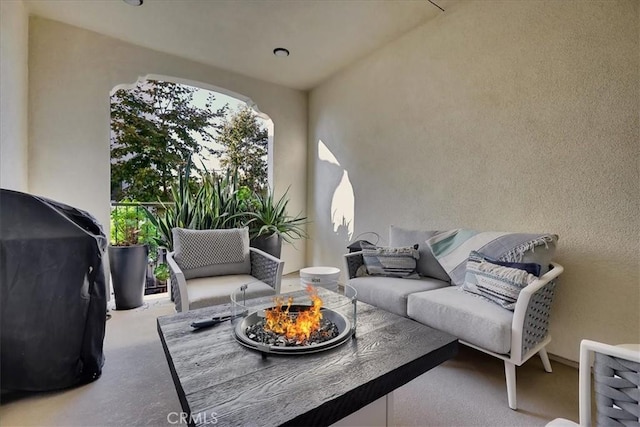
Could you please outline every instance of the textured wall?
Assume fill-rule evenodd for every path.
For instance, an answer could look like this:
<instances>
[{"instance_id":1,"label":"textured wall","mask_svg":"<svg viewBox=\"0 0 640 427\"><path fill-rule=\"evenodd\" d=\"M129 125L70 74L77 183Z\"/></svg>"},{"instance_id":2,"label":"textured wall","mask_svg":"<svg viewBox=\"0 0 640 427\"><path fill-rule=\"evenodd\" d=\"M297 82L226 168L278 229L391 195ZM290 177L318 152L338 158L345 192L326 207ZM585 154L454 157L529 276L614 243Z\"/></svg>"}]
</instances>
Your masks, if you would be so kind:
<instances>
[{"instance_id":1,"label":"textured wall","mask_svg":"<svg viewBox=\"0 0 640 427\"><path fill-rule=\"evenodd\" d=\"M27 173L28 153L28 110L27 106L28 88L28 14L21 0L0 1L0 187L28 192L28 177Z\"/></svg>"},{"instance_id":2,"label":"textured wall","mask_svg":"<svg viewBox=\"0 0 640 427\"><path fill-rule=\"evenodd\" d=\"M93 213L103 224L108 225L110 176L109 130L110 92L116 85L133 83L140 77L150 74L170 76L223 88L252 99L260 110L271 117L274 124L274 185L277 192L282 193L291 185L289 210L294 214L305 209L306 191L307 93L267 83L122 42L81 29L41 18L32 18L30 22L30 66L29 81L30 139L29 180L31 192L65 202ZM286 271L294 271L304 266L304 245L298 243L296 248L286 245L283 249Z\"/></svg>"},{"instance_id":3,"label":"textured wall","mask_svg":"<svg viewBox=\"0 0 640 427\"><path fill-rule=\"evenodd\" d=\"M354 209L345 209L344 221L358 233L370 230L380 233L385 244L388 224L428 229L473 228L483 230L557 233L561 237L556 260L566 268L559 285L552 321L552 353L577 361L580 339L587 338L613 343L640 342L639 245L640 234L639 119L639 3L635 1L477 1L457 3L437 18L341 72L310 93L310 151L309 212L313 215L314 239L309 245L309 258L313 263L341 266L348 226L337 227L335 189L348 173L345 201L354 201Z\"/></svg>"}]
</instances>

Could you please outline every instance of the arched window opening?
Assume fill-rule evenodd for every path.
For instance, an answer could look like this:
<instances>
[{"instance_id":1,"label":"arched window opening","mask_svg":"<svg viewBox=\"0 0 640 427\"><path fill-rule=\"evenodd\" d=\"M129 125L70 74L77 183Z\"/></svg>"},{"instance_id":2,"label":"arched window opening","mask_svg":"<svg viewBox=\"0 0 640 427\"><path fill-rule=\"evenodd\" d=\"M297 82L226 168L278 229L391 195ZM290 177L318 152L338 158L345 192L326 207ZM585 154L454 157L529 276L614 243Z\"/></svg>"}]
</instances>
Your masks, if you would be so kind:
<instances>
[{"instance_id":1,"label":"arched window opening","mask_svg":"<svg viewBox=\"0 0 640 427\"><path fill-rule=\"evenodd\" d=\"M111 203L110 239L113 246L144 244L149 246L149 260L144 287L144 295L167 292L167 266L164 262L164 254L171 249L171 230L174 226L200 228L232 228L244 225L244 217L235 214L248 210L251 202L268 191L273 175L272 155L273 137L273 122L264 114L259 112L251 100L225 90L159 76L147 76L130 85L120 85L112 89L110 131ZM178 198L187 198L192 205L196 199L202 200L196 210L202 217L198 225L190 219L177 223L177 205L184 206ZM219 192L217 199L199 198L198 193L204 187L210 193ZM192 193L181 192L181 185ZM227 203L222 200L236 200L238 203ZM217 207L212 205L211 200L217 200ZM185 173L188 164L190 173Z\"/></svg>"},{"instance_id":2,"label":"arched window opening","mask_svg":"<svg viewBox=\"0 0 640 427\"><path fill-rule=\"evenodd\" d=\"M117 202L125 200L143 202L171 201L171 188L176 185L179 172L191 157L193 174L200 175L206 173L237 176L239 184L257 192L263 192L269 185L272 168L270 155L273 136L273 124L269 118L256 110L249 99L242 100L221 91L216 91L166 79L144 78L131 85L115 87L111 95L111 199Z\"/></svg>"}]
</instances>

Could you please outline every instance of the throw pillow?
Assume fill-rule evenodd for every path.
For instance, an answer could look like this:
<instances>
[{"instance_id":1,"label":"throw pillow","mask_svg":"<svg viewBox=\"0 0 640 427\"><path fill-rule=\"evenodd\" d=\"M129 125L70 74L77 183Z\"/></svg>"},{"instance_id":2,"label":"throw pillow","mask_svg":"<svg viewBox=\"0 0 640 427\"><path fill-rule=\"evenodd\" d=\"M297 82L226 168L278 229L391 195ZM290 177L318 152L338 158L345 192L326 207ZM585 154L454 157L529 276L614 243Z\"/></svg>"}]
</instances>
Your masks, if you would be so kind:
<instances>
[{"instance_id":1,"label":"throw pillow","mask_svg":"<svg viewBox=\"0 0 640 427\"><path fill-rule=\"evenodd\" d=\"M416 270L417 264L417 260L419 257L418 249L419 245L405 247L389 247L363 246L362 253L365 266L369 275L375 275L391 277L408 278L415 278L419 277Z\"/></svg>"},{"instance_id":2,"label":"throw pillow","mask_svg":"<svg viewBox=\"0 0 640 427\"><path fill-rule=\"evenodd\" d=\"M523 270L537 277L541 276L540 275L541 268L540 264L534 263L511 262L495 260L483 254L478 254L481 256L487 261L497 265Z\"/></svg>"},{"instance_id":3,"label":"throw pillow","mask_svg":"<svg viewBox=\"0 0 640 427\"><path fill-rule=\"evenodd\" d=\"M547 272L552 258L555 252L558 236L551 234L530 234L499 232L481 232L464 229L457 229L441 233L426 241L436 258L451 278L451 283L459 286L465 281L466 264L469 253L473 250L481 252L486 256L500 261L534 263L541 265L541 275Z\"/></svg>"},{"instance_id":4,"label":"throw pillow","mask_svg":"<svg viewBox=\"0 0 640 427\"><path fill-rule=\"evenodd\" d=\"M249 247L248 228L237 229L195 230L178 228L172 229L174 244L174 258L184 274L185 279L236 274L250 274L251 270Z\"/></svg>"},{"instance_id":5,"label":"throw pillow","mask_svg":"<svg viewBox=\"0 0 640 427\"><path fill-rule=\"evenodd\" d=\"M431 251L428 245L424 244L426 240L440 233L439 231L423 231L406 229L391 225L389 229L389 246L395 247L412 246L416 244L420 244L419 249L419 258L417 262L417 271L420 276L430 277L449 282L451 280L447 273L442 267Z\"/></svg>"},{"instance_id":6,"label":"throw pillow","mask_svg":"<svg viewBox=\"0 0 640 427\"><path fill-rule=\"evenodd\" d=\"M493 263L486 260L482 254L472 251L469 256L466 266L465 280L462 286L462 290L478 295L507 309L513 311L520 291L538 278L524 270L502 266Z\"/></svg>"}]
</instances>

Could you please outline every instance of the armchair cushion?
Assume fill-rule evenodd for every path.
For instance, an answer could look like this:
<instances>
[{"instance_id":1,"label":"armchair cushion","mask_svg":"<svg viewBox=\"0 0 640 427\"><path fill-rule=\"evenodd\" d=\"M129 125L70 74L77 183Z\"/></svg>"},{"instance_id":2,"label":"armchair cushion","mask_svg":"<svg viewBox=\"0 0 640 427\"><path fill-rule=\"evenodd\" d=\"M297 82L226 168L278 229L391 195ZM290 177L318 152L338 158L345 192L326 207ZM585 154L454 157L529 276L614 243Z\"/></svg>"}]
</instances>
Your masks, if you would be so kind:
<instances>
[{"instance_id":1,"label":"armchair cushion","mask_svg":"<svg viewBox=\"0 0 640 427\"><path fill-rule=\"evenodd\" d=\"M231 275L195 278L187 281L189 310L227 303L231 302L230 295L243 285L251 283L247 297L252 298L275 295L276 291L270 286L249 275L242 274L240 275Z\"/></svg>"},{"instance_id":2,"label":"armchair cushion","mask_svg":"<svg viewBox=\"0 0 640 427\"><path fill-rule=\"evenodd\" d=\"M458 287L449 286L445 288L410 294L407 303L407 316L426 325L449 333L472 344L499 354L505 354L510 352L511 342L511 332L513 317L513 312L505 309L493 303L463 291Z\"/></svg>"},{"instance_id":3,"label":"armchair cushion","mask_svg":"<svg viewBox=\"0 0 640 427\"><path fill-rule=\"evenodd\" d=\"M184 274L185 279L189 279L201 277L229 275L236 274L250 274L251 270L249 247L248 228L237 229L195 230L179 228L173 228L173 236L175 253L174 257L176 262Z\"/></svg>"}]
</instances>

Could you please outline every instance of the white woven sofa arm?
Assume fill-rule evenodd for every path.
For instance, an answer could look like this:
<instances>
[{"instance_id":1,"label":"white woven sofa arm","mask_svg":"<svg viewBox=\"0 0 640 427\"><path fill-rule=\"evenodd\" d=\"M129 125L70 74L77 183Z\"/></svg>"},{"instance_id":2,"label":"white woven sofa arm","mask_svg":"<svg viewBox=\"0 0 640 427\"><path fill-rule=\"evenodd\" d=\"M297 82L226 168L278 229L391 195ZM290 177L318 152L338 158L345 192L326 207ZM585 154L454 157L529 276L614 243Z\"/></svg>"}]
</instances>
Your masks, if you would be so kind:
<instances>
[{"instance_id":1,"label":"white woven sofa arm","mask_svg":"<svg viewBox=\"0 0 640 427\"><path fill-rule=\"evenodd\" d=\"M284 261L281 260L259 249L250 247L251 274L250 275L274 288L274 289L278 295L281 289L281 283Z\"/></svg>"},{"instance_id":2,"label":"white woven sofa arm","mask_svg":"<svg viewBox=\"0 0 640 427\"><path fill-rule=\"evenodd\" d=\"M551 263L552 269L541 277L524 288L519 295L514 312L512 328L511 359L517 361L527 360L530 355L539 351L540 347L546 345L550 340L548 336L549 316L555 292L555 280L565 269L557 263Z\"/></svg>"},{"instance_id":3,"label":"white woven sofa arm","mask_svg":"<svg viewBox=\"0 0 640 427\"><path fill-rule=\"evenodd\" d=\"M188 303L189 305L186 286L186 280L182 271L174 259L174 252L168 252L166 259L170 272L170 281L171 291L174 298L175 307L177 312L185 312L189 310Z\"/></svg>"}]
</instances>

